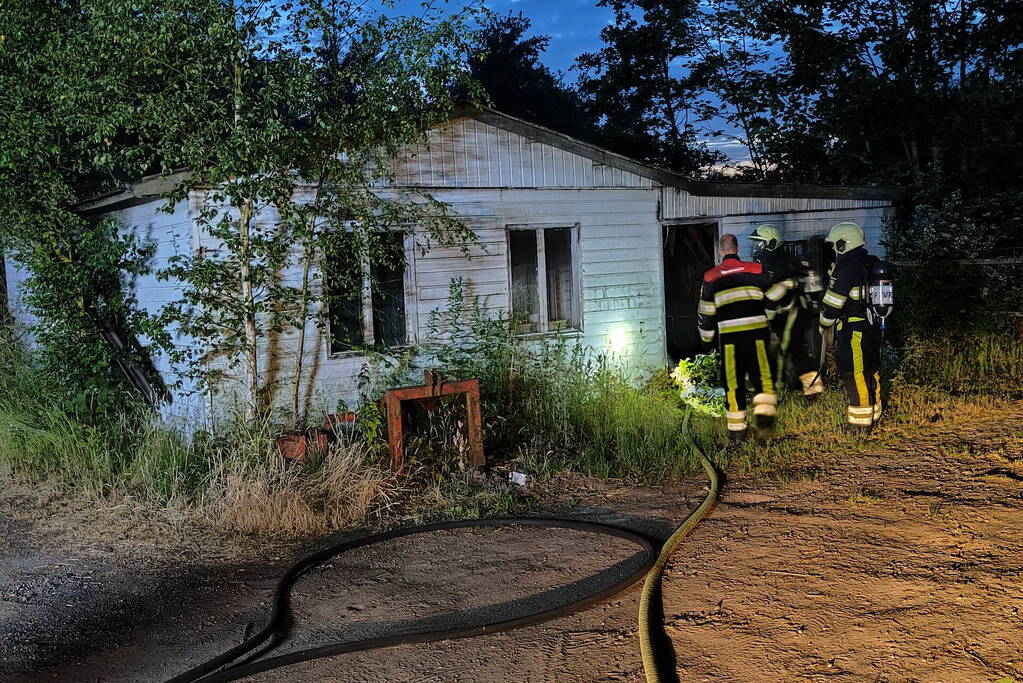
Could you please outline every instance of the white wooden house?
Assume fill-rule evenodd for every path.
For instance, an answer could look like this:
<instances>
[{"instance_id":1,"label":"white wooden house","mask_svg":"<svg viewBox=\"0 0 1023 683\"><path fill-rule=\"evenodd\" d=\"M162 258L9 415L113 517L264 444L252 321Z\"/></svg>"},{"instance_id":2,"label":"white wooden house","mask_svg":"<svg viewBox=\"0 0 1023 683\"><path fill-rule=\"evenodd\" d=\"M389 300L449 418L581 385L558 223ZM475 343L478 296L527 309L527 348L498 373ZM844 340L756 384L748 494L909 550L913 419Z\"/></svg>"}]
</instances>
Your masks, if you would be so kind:
<instances>
[{"instance_id":1,"label":"white wooden house","mask_svg":"<svg viewBox=\"0 0 1023 683\"><path fill-rule=\"evenodd\" d=\"M822 236L836 221L853 220L864 226L869 250L879 253L883 228L905 193L892 188L701 182L659 169L492 110L467 110L431 132L428 146L409 150L395 161L398 186L422 189L452 207L479 238L467 260L458 248L435 248L423 255L412 249L412 236L406 236L408 268L388 281L390 299L398 304L385 321L375 316L371 305L354 312L368 337L399 344L416 342L424 334L430 311L445 307L450 279L461 275L467 288L492 311L510 310L527 315L534 334L557 330L596 350L613 352L634 367L656 367L693 350L699 279L714 261L714 240L724 232L735 233L748 251L746 236L763 221L780 224L791 247L821 261L812 238ZM209 241L193 220L204 198L197 192L169 213L159 211L173 179L151 179L80 206L82 212L115 217L125 229L158 246L153 266L160 269L172 255L198 249ZM366 359L340 347L311 326L305 348L308 400L328 404L353 399L355 379ZM147 276L134 284L140 305L153 311L178 297L179 287ZM298 349L294 336L275 341L273 362L263 364L285 377ZM191 395L187 380L177 392L171 412L192 415L208 412L206 400ZM8 258L5 279L11 307L18 315L19 283L25 274ZM158 368L172 381L179 378L163 358Z\"/></svg>"}]
</instances>

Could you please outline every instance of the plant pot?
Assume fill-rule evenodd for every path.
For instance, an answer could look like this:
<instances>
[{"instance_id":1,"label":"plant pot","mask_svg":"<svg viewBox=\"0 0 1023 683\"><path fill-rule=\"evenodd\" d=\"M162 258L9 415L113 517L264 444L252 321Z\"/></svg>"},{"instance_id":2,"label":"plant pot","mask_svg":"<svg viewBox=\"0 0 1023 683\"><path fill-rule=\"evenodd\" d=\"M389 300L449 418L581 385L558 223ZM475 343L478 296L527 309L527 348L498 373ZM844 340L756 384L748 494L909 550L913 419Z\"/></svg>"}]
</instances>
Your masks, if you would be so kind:
<instances>
[{"instance_id":1,"label":"plant pot","mask_svg":"<svg viewBox=\"0 0 1023 683\"><path fill-rule=\"evenodd\" d=\"M277 446L282 456L286 460L291 460L300 462L305 460L307 448L307 440L305 435L299 434L285 434L276 439Z\"/></svg>"},{"instance_id":2,"label":"plant pot","mask_svg":"<svg viewBox=\"0 0 1023 683\"><path fill-rule=\"evenodd\" d=\"M299 462L305 461L308 454L311 450L316 450L322 453L326 453L330 445L330 435L326 432L319 429L308 434L284 434L276 439L277 446L284 459Z\"/></svg>"}]
</instances>

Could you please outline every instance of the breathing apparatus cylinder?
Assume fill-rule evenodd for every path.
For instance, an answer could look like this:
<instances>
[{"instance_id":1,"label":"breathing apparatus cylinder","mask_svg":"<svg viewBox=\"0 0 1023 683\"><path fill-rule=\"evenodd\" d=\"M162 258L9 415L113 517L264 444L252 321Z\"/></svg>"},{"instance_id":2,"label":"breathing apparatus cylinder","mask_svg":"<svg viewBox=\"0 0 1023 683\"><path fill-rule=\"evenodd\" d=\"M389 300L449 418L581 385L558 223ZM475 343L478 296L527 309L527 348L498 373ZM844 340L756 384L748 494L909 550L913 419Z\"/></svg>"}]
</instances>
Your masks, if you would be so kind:
<instances>
[{"instance_id":1,"label":"breathing apparatus cylinder","mask_svg":"<svg viewBox=\"0 0 1023 683\"><path fill-rule=\"evenodd\" d=\"M808 295L818 294L823 291L823 287L821 279L816 271L806 259L802 259L800 262L801 273L799 279L799 284L802 291Z\"/></svg>"},{"instance_id":2,"label":"breathing apparatus cylinder","mask_svg":"<svg viewBox=\"0 0 1023 683\"><path fill-rule=\"evenodd\" d=\"M886 318L891 314L894 308L894 294L893 279L890 265L885 261L877 259L873 265L868 288L869 304L869 310L879 321L881 330L885 329Z\"/></svg>"}]
</instances>

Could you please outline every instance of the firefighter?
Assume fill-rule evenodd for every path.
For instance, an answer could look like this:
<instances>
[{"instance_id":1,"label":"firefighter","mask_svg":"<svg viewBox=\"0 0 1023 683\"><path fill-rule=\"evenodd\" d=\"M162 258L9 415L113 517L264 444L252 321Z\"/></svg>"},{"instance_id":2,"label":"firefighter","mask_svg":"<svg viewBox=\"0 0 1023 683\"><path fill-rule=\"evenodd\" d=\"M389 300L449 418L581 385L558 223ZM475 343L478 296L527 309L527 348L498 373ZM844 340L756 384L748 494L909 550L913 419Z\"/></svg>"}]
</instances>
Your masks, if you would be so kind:
<instances>
[{"instance_id":1,"label":"firefighter","mask_svg":"<svg viewBox=\"0 0 1023 683\"><path fill-rule=\"evenodd\" d=\"M842 222L833 226L825 241L835 246L836 258L827 290L823 298L820 319L821 332L834 326L836 330L836 360L848 398L847 423L852 429L869 430L881 417L880 381L879 377L881 332L869 309L868 289L872 272L877 259L867 253L862 227L852 222Z\"/></svg>"},{"instance_id":2,"label":"firefighter","mask_svg":"<svg viewBox=\"0 0 1023 683\"><path fill-rule=\"evenodd\" d=\"M754 388L753 411L759 425L765 427L772 425L777 414L777 401L769 356L769 331L766 311L787 294L789 287L784 283L772 283L760 263L742 261L737 257L738 241L733 234L724 234L720 240L719 250L722 262L704 275L698 312L698 326L702 341L710 345L717 335L721 358L721 375L726 394L726 415L729 438L732 442L743 442L748 436L746 382L748 376Z\"/></svg>"},{"instance_id":3,"label":"firefighter","mask_svg":"<svg viewBox=\"0 0 1023 683\"><path fill-rule=\"evenodd\" d=\"M808 333L814 319L814 292L804 291L803 283L809 282L811 269L809 264L787 254L782 247L782 234L777 225L767 223L759 225L750 236L752 257L754 261L761 263L773 283L786 282L790 288L785 297L778 303L773 316L769 309L770 328L777 341L776 365L775 378L782 383L787 364L798 377L805 397L816 398L823 390L823 383L816 371L816 363L806 347ZM819 280L815 275L812 279L816 283L817 297L820 289Z\"/></svg>"}]
</instances>

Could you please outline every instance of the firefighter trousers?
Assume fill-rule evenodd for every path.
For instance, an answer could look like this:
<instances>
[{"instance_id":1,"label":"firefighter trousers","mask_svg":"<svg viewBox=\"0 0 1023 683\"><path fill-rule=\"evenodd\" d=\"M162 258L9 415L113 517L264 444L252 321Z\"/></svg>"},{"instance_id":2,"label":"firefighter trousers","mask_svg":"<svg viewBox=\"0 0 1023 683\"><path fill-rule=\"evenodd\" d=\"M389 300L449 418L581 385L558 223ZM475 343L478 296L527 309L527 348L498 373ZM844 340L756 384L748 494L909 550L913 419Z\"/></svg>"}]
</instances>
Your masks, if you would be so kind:
<instances>
[{"instance_id":1,"label":"firefighter trousers","mask_svg":"<svg viewBox=\"0 0 1023 683\"><path fill-rule=\"evenodd\" d=\"M812 390L809 385L816 376L817 363L810 353L807 344L811 328L816 325L817 317L813 311L802 307L796 300L788 310L778 312L771 324L771 328L777 339L775 378L778 384L789 383L787 377L797 378L802 385L805 394L819 393L823 387L820 382L816 382Z\"/></svg>"},{"instance_id":2,"label":"firefighter trousers","mask_svg":"<svg viewBox=\"0 0 1023 683\"><path fill-rule=\"evenodd\" d=\"M880 419L882 409L879 372L880 366L880 329L863 318L851 317L837 323L836 350L836 361L848 397L847 424L867 429Z\"/></svg>"},{"instance_id":3,"label":"firefighter trousers","mask_svg":"<svg viewBox=\"0 0 1023 683\"><path fill-rule=\"evenodd\" d=\"M746 393L747 377L755 392L753 402L754 414L760 418L773 419L776 415L777 402L769 352L769 332L766 327L759 330L720 334L721 366L721 378L725 391L727 425L730 432L740 432L748 428L746 417L747 398Z\"/></svg>"}]
</instances>

